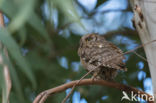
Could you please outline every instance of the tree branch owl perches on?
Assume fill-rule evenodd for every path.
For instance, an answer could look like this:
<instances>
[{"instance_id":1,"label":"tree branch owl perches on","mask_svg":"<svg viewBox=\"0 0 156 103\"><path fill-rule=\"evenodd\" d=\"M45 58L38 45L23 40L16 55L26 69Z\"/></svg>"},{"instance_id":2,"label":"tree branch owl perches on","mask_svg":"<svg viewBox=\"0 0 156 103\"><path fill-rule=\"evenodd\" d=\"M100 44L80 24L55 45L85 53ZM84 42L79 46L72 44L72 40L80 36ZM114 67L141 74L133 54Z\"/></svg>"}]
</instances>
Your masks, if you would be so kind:
<instances>
[{"instance_id":1,"label":"tree branch owl perches on","mask_svg":"<svg viewBox=\"0 0 156 103\"><path fill-rule=\"evenodd\" d=\"M83 66L87 71L92 71L90 70L96 69L91 73L93 74L93 78L107 80L113 80L114 78L117 74L118 70L127 71L127 67L126 69L125 64L123 61L124 57L123 53L120 49L110 42L106 40L103 36L96 34L87 34L82 37L80 41L80 45L78 51L78 55L80 56L80 60ZM115 57L117 58L114 58ZM113 58L115 59L112 59Z\"/></svg>"}]
</instances>

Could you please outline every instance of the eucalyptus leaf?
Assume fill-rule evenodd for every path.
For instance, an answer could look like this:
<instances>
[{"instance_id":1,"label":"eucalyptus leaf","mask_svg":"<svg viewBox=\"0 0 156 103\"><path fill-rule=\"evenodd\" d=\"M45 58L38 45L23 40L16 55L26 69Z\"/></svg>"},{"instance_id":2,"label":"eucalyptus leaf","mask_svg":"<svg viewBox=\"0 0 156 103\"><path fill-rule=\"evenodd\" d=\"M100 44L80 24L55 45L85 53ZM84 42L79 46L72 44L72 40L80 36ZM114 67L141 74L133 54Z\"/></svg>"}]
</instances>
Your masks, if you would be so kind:
<instances>
[{"instance_id":1,"label":"eucalyptus leaf","mask_svg":"<svg viewBox=\"0 0 156 103\"><path fill-rule=\"evenodd\" d=\"M56 5L60 10L60 12L61 10L64 14L69 20L69 22L77 22L83 29L87 31L83 24L82 24L79 16L74 6L74 4L73 0L53 0L50 2L53 2L55 6Z\"/></svg>"},{"instance_id":2,"label":"eucalyptus leaf","mask_svg":"<svg viewBox=\"0 0 156 103\"><path fill-rule=\"evenodd\" d=\"M20 39L20 43L18 44L23 45L25 42L27 37L26 30L24 27L20 29L19 28L19 33L18 31Z\"/></svg>"},{"instance_id":3,"label":"eucalyptus leaf","mask_svg":"<svg viewBox=\"0 0 156 103\"><path fill-rule=\"evenodd\" d=\"M33 12L31 16L28 21L28 22L32 27L38 31L39 31L39 34L49 42L50 42L50 39L48 34L46 30L45 29L44 25L42 23L41 19Z\"/></svg>"},{"instance_id":4,"label":"eucalyptus leaf","mask_svg":"<svg viewBox=\"0 0 156 103\"><path fill-rule=\"evenodd\" d=\"M0 0L0 6L3 4L4 0Z\"/></svg>"},{"instance_id":5,"label":"eucalyptus leaf","mask_svg":"<svg viewBox=\"0 0 156 103\"><path fill-rule=\"evenodd\" d=\"M15 93L17 93L18 97L16 98L18 98L20 102L24 103L25 99L22 91L22 87L17 73L15 68L14 68L10 62L9 61L10 73L10 74L12 78L12 85L13 85L15 89Z\"/></svg>"},{"instance_id":6,"label":"eucalyptus leaf","mask_svg":"<svg viewBox=\"0 0 156 103\"><path fill-rule=\"evenodd\" d=\"M9 17L9 18L13 18L12 14L13 15L15 15L17 12L18 8L15 4L13 0L4 0L4 3L3 1L1 6L0 4L0 10L4 12L3 13Z\"/></svg>"},{"instance_id":7,"label":"eucalyptus leaf","mask_svg":"<svg viewBox=\"0 0 156 103\"><path fill-rule=\"evenodd\" d=\"M24 27L23 23L24 24L26 22L32 27L39 32L38 35L42 37L49 42L50 42L49 36L43 24L42 25L42 21L37 14L33 11L33 7L35 2L35 0L31 0L33 1L29 0L34 4L28 5L28 4L30 3L26 3L27 5L28 6L24 6L24 7L18 14L17 10L19 7L18 8L14 1L12 0L5 0L1 6L0 7L0 8L4 13L5 14L11 19L11 24L9 26L9 30L11 30L13 32L20 28L21 29L22 29L21 26ZM26 0L25 0L25 2L30 2ZM21 5L26 5L22 3ZM11 15L16 15L15 17ZM28 7L32 6L31 7L31 8ZM27 15L26 16L26 17L23 16Z\"/></svg>"},{"instance_id":8,"label":"eucalyptus leaf","mask_svg":"<svg viewBox=\"0 0 156 103\"><path fill-rule=\"evenodd\" d=\"M28 19L31 15L34 8L35 0L26 0L20 5L22 5L19 11L18 12L13 18L9 26L9 31L14 32L19 29L20 29L21 26L24 25L24 24Z\"/></svg>"},{"instance_id":9,"label":"eucalyptus leaf","mask_svg":"<svg viewBox=\"0 0 156 103\"><path fill-rule=\"evenodd\" d=\"M4 52L1 52L3 59L4 65L5 63L8 67L10 73L12 85L15 89L15 90L18 95L18 97L16 98L18 98L20 102L24 103L25 102L24 97L22 92L22 88L19 80L18 73L17 75L16 70L11 63L8 57L7 58Z\"/></svg>"},{"instance_id":10,"label":"eucalyptus leaf","mask_svg":"<svg viewBox=\"0 0 156 103\"><path fill-rule=\"evenodd\" d=\"M4 73L3 69L3 65L1 63L0 68L0 86L2 90L2 103L7 103L7 92L5 82L4 76L3 71Z\"/></svg>"},{"instance_id":11,"label":"eucalyptus leaf","mask_svg":"<svg viewBox=\"0 0 156 103\"><path fill-rule=\"evenodd\" d=\"M20 68L22 72L24 72L31 81L34 87L35 87L36 83L35 84L35 79L32 73L31 69L28 64L27 62L22 55L20 51L20 49L18 45L15 41L11 36L9 32L8 33L7 29L3 29L5 28L1 29L0 30L0 40L7 49L9 53L15 61L16 63Z\"/></svg>"}]
</instances>

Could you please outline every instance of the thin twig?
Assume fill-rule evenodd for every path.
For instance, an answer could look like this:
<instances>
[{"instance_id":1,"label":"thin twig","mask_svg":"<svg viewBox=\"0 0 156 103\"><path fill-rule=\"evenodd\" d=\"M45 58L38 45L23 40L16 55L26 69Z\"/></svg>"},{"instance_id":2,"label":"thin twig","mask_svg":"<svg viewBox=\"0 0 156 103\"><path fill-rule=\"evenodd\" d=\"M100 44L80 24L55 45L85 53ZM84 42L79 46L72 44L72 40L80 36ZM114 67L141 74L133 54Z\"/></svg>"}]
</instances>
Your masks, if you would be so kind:
<instances>
[{"instance_id":1,"label":"thin twig","mask_svg":"<svg viewBox=\"0 0 156 103\"><path fill-rule=\"evenodd\" d=\"M72 88L70 92L64 99L62 102L63 103L67 102L66 101L72 93L74 90L77 84L78 85L81 81L82 80L88 75L92 72L94 71L94 69L88 72L82 77L81 77L79 81L78 80L76 84L75 82L75 84Z\"/></svg>"},{"instance_id":2,"label":"thin twig","mask_svg":"<svg viewBox=\"0 0 156 103\"><path fill-rule=\"evenodd\" d=\"M79 83L79 84L76 85L79 86L92 85L96 85L105 86L118 89L122 91L124 91L128 93L131 93L133 90L134 96L135 94L139 96L140 95L147 95L148 99L151 98L152 98L154 97L148 94L143 91L141 91L133 87L122 84L116 82L112 82L104 80L94 80L94 81L91 79L83 79L82 81L81 79L81 82L78 81L80 81L80 80L73 81L70 82L59 86L48 90L46 90L41 93L37 96L33 102L33 103L44 103L44 102L50 95L62 92L63 91L74 86L77 83L79 82ZM141 96L142 99L146 100L146 97L145 96ZM147 101L150 103L155 103L152 101ZM41 100L45 100L43 101L41 102Z\"/></svg>"},{"instance_id":3,"label":"thin twig","mask_svg":"<svg viewBox=\"0 0 156 103\"><path fill-rule=\"evenodd\" d=\"M3 14L0 10L0 27L4 27L5 26L4 21Z\"/></svg>"},{"instance_id":4,"label":"thin twig","mask_svg":"<svg viewBox=\"0 0 156 103\"><path fill-rule=\"evenodd\" d=\"M10 74L9 70L8 65L5 64L3 60L3 57L0 53L0 64L3 65L3 73L5 81L6 91L6 98L4 99L8 100L6 102L9 103L9 97L12 85L11 81ZM0 29L5 27L4 19L3 14L0 10ZM6 57L8 58L8 53L6 49L7 48L2 48L2 45L0 41L0 49L3 49ZM2 103L4 103L5 102L3 99Z\"/></svg>"},{"instance_id":5,"label":"thin twig","mask_svg":"<svg viewBox=\"0 0 156 103\"><path fill-rule=\"evenodd\" d=\"M138 53L134 51L133 53L148 63L152 65L154 65L144 57L139 54Z\"/></svg>"},{"instance_id":6,"label":"thin twig","mask_svg":"<svg viewBox=\"0 0 156 103\"><path fill-rule=\"evenodd\" d=\"M136 52L134 51L133 53L145 61L148 62L147 59Z\"/></svg>"}]
</instances>

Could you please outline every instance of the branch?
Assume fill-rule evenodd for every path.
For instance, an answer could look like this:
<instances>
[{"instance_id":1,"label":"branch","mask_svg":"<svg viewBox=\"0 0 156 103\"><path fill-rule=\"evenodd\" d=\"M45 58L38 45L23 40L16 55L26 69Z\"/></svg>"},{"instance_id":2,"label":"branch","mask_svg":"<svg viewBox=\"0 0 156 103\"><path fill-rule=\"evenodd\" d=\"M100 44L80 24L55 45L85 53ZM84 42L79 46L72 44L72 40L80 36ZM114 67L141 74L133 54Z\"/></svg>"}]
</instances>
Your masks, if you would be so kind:
<instances>
[{"instance_id":1,"label":"branch","mask_svg":"<svg viewBox=\"0 0 156 103\"><path fill-rule=\"evenodd\" d=\"M144 92L132 87L122 84L115 82L111 82L104 80L97 80L93 81L92 79L84 79L78 84L76 85L79 86L92 85L96 85L105 86L118 89L122 91L124 91L128 93L131 93L133 90L133 93L139 96L139 95L143 95L147 95L148 98L152 98L152 96ZM76 81L72 81L68 83L64 84L54 88L47 90L44 91L37 96L33 102L34 103L44 103L49 96L53 94L59 93L66 90L67 89L72 87L80 80L74 80ZM144 96L143 97L142 99L146 100L146 97ZM149 103L153 103L153 101L149 101Z\"/></svg>"}]
</instances>

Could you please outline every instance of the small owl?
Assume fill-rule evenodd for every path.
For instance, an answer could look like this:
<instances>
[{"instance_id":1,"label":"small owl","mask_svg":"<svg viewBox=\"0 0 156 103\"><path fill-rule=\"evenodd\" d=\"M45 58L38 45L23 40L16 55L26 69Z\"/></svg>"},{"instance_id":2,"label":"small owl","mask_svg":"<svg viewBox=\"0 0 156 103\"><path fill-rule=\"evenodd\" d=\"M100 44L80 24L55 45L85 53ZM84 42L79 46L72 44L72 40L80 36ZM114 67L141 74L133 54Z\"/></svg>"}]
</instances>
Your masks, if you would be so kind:
<instances>
[{"instance_id":1,"label":"small owl","mask_svg":"<svg viewBox=\"0 0 156 103\"><path fill-rule=\"evenodd\" d=\"M113 80L114 78L117 74L118 70L126 71L128 69L125 67L125 63L123 62L124 58L123 53L120 49L110 42L107 41L103 36L96 34L86 34L88 35L84 35L80 40L80 45L78 51L78 55L80 56L80 60L83 67L88 71L89 71L93 70L92 75L93 75L93 78L98 79L109 80ZM96 69L94 70L92 69Z\"/></svg>"}]
</instances>

